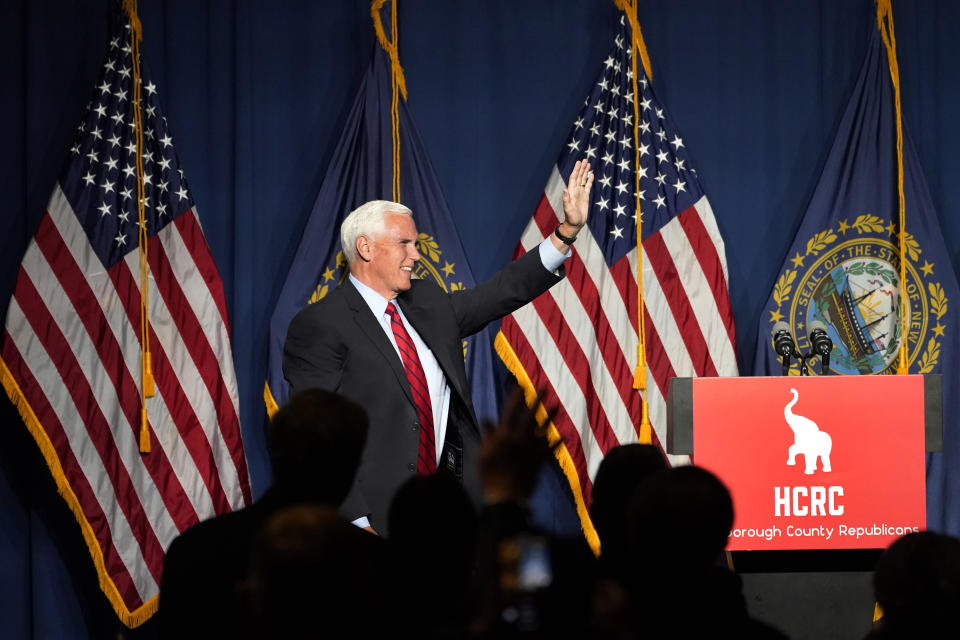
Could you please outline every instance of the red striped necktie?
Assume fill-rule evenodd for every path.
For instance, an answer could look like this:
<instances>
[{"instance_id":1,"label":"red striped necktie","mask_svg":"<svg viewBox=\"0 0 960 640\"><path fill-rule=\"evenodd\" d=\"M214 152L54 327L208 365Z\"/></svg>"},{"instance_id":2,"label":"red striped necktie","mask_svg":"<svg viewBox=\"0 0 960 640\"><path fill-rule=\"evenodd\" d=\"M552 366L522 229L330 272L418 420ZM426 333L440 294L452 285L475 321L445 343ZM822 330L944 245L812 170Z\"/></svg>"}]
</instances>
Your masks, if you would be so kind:
<instances>
[{"instance_id":1,"label":"red striped necktie","mask_svg":"<svg viewBox=\"0 0 960 640\"><path fill-rule=\"evenodd\" d=\"M405 328L394 303L389 301L386 311L391 320L391 326L407 377L421 427L419 436L418 459L417 469L419 474L430 474L436 472L436 456L432 405L424 371L414 342Z\"/></svg>"}]
</instances>

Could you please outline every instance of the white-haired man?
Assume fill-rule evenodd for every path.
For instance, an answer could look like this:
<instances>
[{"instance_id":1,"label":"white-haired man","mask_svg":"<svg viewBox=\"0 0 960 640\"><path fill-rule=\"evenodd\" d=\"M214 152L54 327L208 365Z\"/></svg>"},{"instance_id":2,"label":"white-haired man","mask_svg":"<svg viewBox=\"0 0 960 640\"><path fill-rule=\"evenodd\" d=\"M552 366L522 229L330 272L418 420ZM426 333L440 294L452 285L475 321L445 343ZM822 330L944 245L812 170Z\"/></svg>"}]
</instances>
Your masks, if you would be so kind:
<instances>
[{"instance_id":1,"label":"white-haired man","mask_svg":"<svg viewBox=\"0 0 960 640\"><path fill-rule=\"evenodd\" d=\"M341 510L358 524L384 531L390 501L399 485L413 473L451 472L461 479L472 496L477 497L476 458L480 435L462 355L462 339L482 329L487 324L521 307L564 277L562 262L569 256L570 246L586 220L593 175L587 160L576 163L563 194L564 219L553 234L540 245L473 289L448 294L433 282L412 279L413 268L420 257L416 244L418 233L410 210L401 204L383 201L368 202L350 213L341 226L341 244L349 265L350 278L320 301L301 310L291 322L284 347L283 372L295 393L314 386L343 394L367 409L370 420L369 434L357 478Z\"/></svg>"}]
</instances>

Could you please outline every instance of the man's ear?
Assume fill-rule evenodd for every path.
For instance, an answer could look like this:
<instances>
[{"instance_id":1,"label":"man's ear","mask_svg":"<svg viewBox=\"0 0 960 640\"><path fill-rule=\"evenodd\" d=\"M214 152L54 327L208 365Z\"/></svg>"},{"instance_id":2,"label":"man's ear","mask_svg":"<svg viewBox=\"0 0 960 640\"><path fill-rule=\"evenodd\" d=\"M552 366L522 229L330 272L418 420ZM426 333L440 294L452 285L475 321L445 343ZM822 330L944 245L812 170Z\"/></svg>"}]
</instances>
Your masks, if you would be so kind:
<instances>
[{"instance_id":1,"label":"man's ear","mask_svg":"<svg viewBox=\"0 0 960 640\"><path fill-rule=\"evenodd\" d=\"M362 234L357 236L355 245L357 254L363 261L368 262L371 260L373 251L372 241L367 235Z\"/></svg>"}]
</instances>

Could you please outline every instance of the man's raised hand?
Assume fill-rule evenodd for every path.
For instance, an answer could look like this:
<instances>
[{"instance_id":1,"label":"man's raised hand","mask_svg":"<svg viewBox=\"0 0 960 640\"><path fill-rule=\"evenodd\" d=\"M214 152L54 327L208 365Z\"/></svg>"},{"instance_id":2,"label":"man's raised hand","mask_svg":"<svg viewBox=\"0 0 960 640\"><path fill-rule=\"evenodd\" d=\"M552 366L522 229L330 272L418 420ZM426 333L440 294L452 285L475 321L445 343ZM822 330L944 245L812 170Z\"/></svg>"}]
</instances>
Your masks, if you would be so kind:
<instances>
[{"instance_id":1,"label":"man's raised hand","mask_svg":"<svg viewBox=\"0 0 960 640\"><path fill-rule=\"evenodd\" d=\"M567 230L573 232L564 235L574 236L587 221L590 191L594 180L594 175L587 159L577 161L571 173L567 185L562 195L564 214L564 223L574 228Z\"/></svg>"}]
</instances>

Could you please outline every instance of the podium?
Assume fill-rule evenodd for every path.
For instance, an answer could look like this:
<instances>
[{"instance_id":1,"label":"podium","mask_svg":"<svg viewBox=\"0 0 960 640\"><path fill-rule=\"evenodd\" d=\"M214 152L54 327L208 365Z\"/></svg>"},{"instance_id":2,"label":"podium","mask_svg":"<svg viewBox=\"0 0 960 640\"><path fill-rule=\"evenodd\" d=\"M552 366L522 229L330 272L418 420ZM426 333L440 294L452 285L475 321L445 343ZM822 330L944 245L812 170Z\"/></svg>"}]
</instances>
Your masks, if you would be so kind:
<instances>
[{"instance_id":1,"label":"podium","mask_svg":"<svg viewBox=\"0 0 960 640\"><path fill-rule=\"evenodd\" d=\"M716 474L731 492L736 516L728 543L736 570L742 574L751 614L770 622L798 638L813 624L859 638L869 630L872 610L871 573L881 550L905 533L926 528L925 453L942 449L942 393L940 375L916 376L841 376L706 378L673 378L668 393L667 453L690 455L694 463Z\"/></svg>"}]
</instances>

